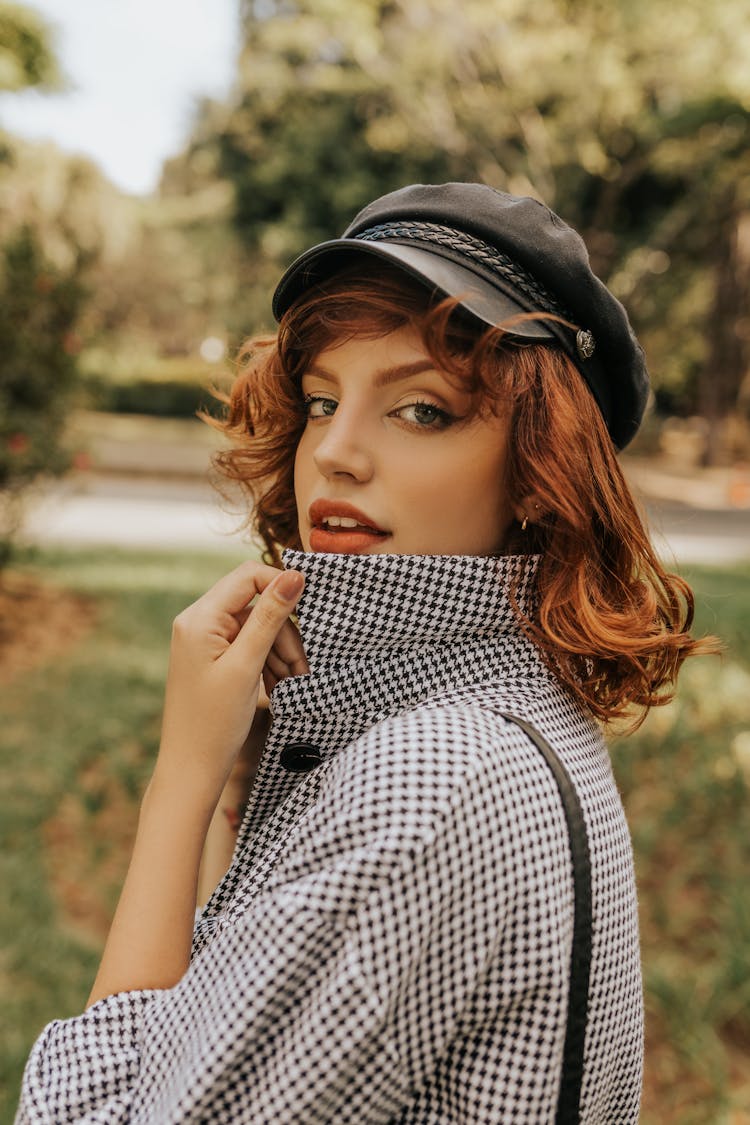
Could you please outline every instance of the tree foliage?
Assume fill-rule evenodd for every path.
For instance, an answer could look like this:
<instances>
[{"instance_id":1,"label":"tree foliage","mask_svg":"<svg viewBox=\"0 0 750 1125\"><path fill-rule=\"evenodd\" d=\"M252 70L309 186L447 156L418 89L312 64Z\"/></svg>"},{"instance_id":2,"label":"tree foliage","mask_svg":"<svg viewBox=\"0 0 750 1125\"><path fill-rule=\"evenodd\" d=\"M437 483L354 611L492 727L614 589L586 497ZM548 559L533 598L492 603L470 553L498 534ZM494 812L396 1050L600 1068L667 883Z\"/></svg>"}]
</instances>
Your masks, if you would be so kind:
<instances>
[{"instance_id":1,"label":"tree foliage","mask_svg":"<svg viewBox=\"0 0 750 1125\"><path fill-rule=\"evenodd\" d=\"M346 0L241 0L243 39L234 94L227 103L201 102L185 150L166 163L157 198L125 201L90 166L46 152L14 149L15 170L7 164L0 192L0 238L9 233L8 217L31 222L54 262L80 244L89 252L90 299L85 310L86 361L99 371L113 360L137 365L142 354L194 355L204 335L218 335L235 345L246 333L271 326L270 293L283 268L302 248L340 232L363 203L404 183L478 179L509 191L542 197L585 236L595 269L626 304L649 357L658 406L667 411L704 413L718 433L723 418L748 406L750 356L748 214L750 207L750 27L744 0L727 0L719 7L706 0L536 0Z\"/></svg>"},{"instance_id":2,"label":"tree foliage","mask_svg":"<svg viewBox=\"0 0 750 1125\"><path fill-rule=\"evenodd\" d=\"M0 388L0 568L7 562L19 512L19 499L29 484L41 475L59 473L67 466L63 445L64 424L76 375L76 355L79 345L76 329L84 302L82 279L87 252L65 223L56 224L47 232L40 230L38 209L34 205L36 186L27 188L12 174L17 152L10 138L3 138L0 153ZM0 88L8 90L57 82L60 76L45 26L31 13L16 5L0 4ZM59 262L45 250L45 234L68 261Z\"/></svg>"},{"instance_id":3,"label":"tree foliage","mask_svg":"<svg viewBox=\"0 0 750 1125\"><path fill-rule=\"evenodd\" d=\"M45 256L31 227L23 227L2 246L0 265L0 565L6 561L18 513L17 498L40 475L59 473L68 466L64 445L64 424L76 375L76 356L79 344L75 330L84 296L75 270L63 274Z\"/></svg>"},{"instance_id":4,"label":"tree foliage","mask_svg":"<svg viewBox=\"0 0 750 1125\"><path fill-rule=\"evenodd\" d=\"M730 0L718 8L707 0L539 0L534 5L518 0L348 0L345 11L340 0L242 0L243 34L237 97L185 158L210 152L211 173L228 180L235 190L235 227L255 265L248 305L268 319L260 297L290 258L311 242L338 233L361 205L378 194L408 182L479 179L506 190L540 196L583 232L595 267L628 305L650 355L658 397L672 409L710 409L721 415L736 405L748 364L746 329L739 311L747 306L747 279L734 252L750 194L750 23L743 0ZM716 299L730 269L735 302ZM731 337L740 343L717 354L715 341ZM720 395L706 394L721 364Z\"/></svg>"},{"instance_id":5,"label":"tree foliage","mask_svg":"<svg viewBox=\"0 0 750 1125\"><path fill-rule=\"evenodd\" d=\"M4 2L0 4L0 91L16 91L28 87L56 88L63 82L51 41L50 29L38 15L24 6Z\"/></svg>"}]
</instances>

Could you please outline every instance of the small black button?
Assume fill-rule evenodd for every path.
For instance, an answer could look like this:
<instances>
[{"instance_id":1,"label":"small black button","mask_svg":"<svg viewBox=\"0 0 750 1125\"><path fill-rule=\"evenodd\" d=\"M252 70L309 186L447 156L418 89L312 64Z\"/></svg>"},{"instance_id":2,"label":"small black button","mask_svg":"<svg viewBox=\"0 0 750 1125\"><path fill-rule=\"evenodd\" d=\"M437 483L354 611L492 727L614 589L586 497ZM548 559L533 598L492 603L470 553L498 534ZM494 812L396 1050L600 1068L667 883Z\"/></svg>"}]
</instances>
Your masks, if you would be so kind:
<instances>
[{"instance_id":1,"label":"small black button","mask_svg":"<svg viewBox=\"0 0 750 1125\"><path fill-rule=\"evenodd\" d=\"M319 749L313 744L301 741L288 743L280 753L280 765L291 772L304 773L315 769L322 761L322 756Z\"/></svg>"}]
</instances>

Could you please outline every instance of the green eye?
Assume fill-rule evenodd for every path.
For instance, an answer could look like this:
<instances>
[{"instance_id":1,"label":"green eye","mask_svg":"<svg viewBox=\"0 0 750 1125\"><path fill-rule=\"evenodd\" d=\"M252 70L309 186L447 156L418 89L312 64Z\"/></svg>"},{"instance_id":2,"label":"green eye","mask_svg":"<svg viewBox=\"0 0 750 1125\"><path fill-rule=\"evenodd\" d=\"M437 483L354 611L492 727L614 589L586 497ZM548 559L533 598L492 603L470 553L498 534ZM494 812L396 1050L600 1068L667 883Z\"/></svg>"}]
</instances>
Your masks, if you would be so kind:
<instances>
[{"instance_id":1,"label":"green eye","mask_svg":"<svg viewBox=\"0 0 750 1125\"><path fill-rule=\"evenodd\" d=\"M415 420L422 424L431 424L438 420L442 413L437 407L424 403L418 403L414 405L414 414Z\"/></svg>"},{"instance_id":2,"label":"green eye","mask_svg":"<svg viewBox=\"0 0 750 1125\"><path fill-rule=\"evenodd\" d=\"M336 401L321 395L306 395L303 400L308 418L328 417L334 414L338 405Z\"/></svg>"},{"instance_id":3,"label":"green eye","mask_svg":"<svg viewBox=\"0 0 750 1125\"><path fill-rule=\"evenodd\" d=\"M435 405L427 402L416 402L400 408L398 413L404 420L419 428L426 429L441 429L447 427L453 419L448 413Z\"/></svg>"}]
</instances>

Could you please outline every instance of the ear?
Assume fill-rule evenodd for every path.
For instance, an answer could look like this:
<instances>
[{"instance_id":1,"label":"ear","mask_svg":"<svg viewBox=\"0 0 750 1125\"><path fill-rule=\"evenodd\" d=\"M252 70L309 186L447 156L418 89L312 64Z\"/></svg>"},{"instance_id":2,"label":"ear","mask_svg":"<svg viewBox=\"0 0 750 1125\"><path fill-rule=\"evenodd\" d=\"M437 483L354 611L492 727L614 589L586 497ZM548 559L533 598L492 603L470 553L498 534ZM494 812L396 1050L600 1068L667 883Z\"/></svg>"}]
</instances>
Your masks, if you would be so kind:
<instances>
[{"instance_id":1,"label":"ear","mask_svg":"<svg viewBox=\"0 0 750 1125\"><path fill-rule=\"evenodd\" d=\"M522 524L525 519L529 524L533 524L539 521L545 513L537 495L531 494L520 499L514 507L514 514L517 521Z\"/></svg>"}]
</instances>

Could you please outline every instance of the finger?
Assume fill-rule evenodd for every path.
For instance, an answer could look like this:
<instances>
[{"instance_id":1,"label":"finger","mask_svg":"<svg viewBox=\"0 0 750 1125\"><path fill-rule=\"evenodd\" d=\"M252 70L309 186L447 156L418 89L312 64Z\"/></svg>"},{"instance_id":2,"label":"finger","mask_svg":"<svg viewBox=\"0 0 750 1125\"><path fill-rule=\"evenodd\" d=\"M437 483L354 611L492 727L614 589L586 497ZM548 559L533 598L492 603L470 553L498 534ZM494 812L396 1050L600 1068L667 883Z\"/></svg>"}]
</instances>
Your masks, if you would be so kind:
<instances>
[{"instance_id":1,"label":"finger","mask_svg":"<svg viewBox=\"0 0 750 1125\"><path fill-rule=\"evenodd\" d=\"M221 636L225 641L231 644L236 638L252 611L250 606L233 614L223 610L218 613L211 612L210 618L208 608L204 606L201 620L203 628L209 629L211 633Z\"/></svg>"},{"instance_id":2,"label":"finger","mask_svg":"<svg viewBox=\"0 0 750 1125\"><path fill-rule=\"evenodd\" d=\"M287 664L280 659L273 649L271 649L266 659L265 668L274 676L277 681L281 679L289 676L291 672Z\"/></svg>"},{"instance_id":3,"label":"finger","mask_svg":"<svg viewBox=\"0 0 750 1125\"><path fill-rule=\"evenodd\" d=\"M304 577L300 572L292 570L277 574L260 596L251 614L232 645L232 653L239 659L255 666L259 675L267 659L269 653L281 629L298 601L304 587Z\"/></svg>"},{"instance_id":4,"label":"finger","mask_svg":"<svg viewBox=\"0 0 750 1125\"><path fill-rule=\"evenodd\" d=\"M304 675L309 673L309 666L304 651L299 631L291 620L287 620L282 627L272 647L272 653L281 660L288 670L287 674L296 675Z\"/></svg>"},{"instance_id":5,"label":"finger","mask_svg":"<svg viewBox=\"0 0 750 1125\"><path fill-rule=\"evenodd\" d=\"M282 574L278 569L252 560L248 560L216 582L198 602L213 613L225 612L235 616L245 610L254 597L268 587L272 581Z\"/></svg>"},{"instance_id":6,"label":"finger","mask_svg":"<svg viewBox=\"0 0 750 1125\"><path fill-rule=\"evenodd\" d=\"M232 616L240 628L243 626L252 611L249 606L232 614Z\"/></svg>"},{"instance_id":7,"label":"finger","mask_svg":"<svg viewBox=\"0 0 750 1125\"><path fill-rule=\"evenodd\" d=\"M262 682L266 693L269 697L279 680L270 670L267 666L265 666L262 673Z\"/></svg>"}]
</instances>

